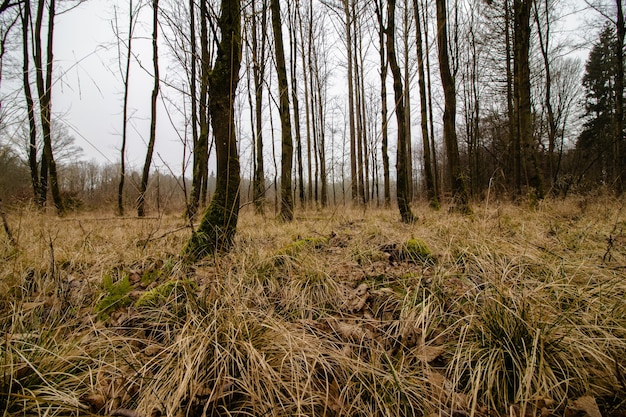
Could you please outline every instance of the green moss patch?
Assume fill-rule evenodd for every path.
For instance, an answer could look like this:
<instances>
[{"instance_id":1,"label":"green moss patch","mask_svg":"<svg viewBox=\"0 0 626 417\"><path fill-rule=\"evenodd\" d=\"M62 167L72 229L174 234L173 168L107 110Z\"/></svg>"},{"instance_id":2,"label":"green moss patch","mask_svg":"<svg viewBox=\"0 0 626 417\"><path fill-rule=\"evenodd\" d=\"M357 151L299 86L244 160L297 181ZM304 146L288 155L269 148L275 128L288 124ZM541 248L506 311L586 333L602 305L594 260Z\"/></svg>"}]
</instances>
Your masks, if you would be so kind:
<instances>
[{"instance_id":1,"label":"green moss patch","mask_svg":"<svg viewBox=\"0 0 626 417\"><path fill-rule=\"evenodd\" d=\"M173 300L181 301L181 298L187 299L188 293L197 291L197 284L189 280L173 280L164 283L146 292L139 297L135 304L139 308L153 308L162 306Z\"/></svg>"},{"instance_id":2,"label":"green moss patch","mask_svg":"<svg viewBox=\"0 0 626 417\"><path fill-rule=\"evenodd\" d=\"M106 319L114 311L132 304L132 300L129 294L132 291L133 287L129 280L128 274L124 274L121 278L116 281L112 275L106 275L103 279L103 291L104 295L102 299L96 304L95 309L99 319Z\"/></svg>"},{"instance_id":3,"label":"green moss patch","mask_svg":"<svg viewBox=\"0 0 626 417\"><path fill-rule=\"evenodd\" d=\"M329 239L325 237L318 237L314 238L306 238L297 240L287 245L280 250L277 254L279 256L286 256L295 257L304 250L308 248L318 249L322 248L328 244Z\"/></svg>"}]
</instances>

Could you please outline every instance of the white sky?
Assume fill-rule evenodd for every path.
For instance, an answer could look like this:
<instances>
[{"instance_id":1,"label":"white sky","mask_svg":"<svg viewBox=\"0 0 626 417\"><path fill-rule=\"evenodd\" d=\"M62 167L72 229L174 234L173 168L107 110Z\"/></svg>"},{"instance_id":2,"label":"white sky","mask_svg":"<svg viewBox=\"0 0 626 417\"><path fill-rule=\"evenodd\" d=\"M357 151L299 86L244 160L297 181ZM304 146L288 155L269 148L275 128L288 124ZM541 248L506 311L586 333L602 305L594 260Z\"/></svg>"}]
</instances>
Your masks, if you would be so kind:
<instances>
[{"instance_id":1,"label":"white sky","mask_svg":"<svg viewBox=\"0 0 626 417\"><path fill-rule=\"evenodd\" d=\"M67 14L57 16L55 31L55 75L59 81L55 85L52 111L71 127L77 144L82 147L87 159L93 158L102 162L118 163L121 143L123 86L117 59L117 48L112 27L114 13L113 6L116 2L104 0L90 0ZM131 73L129 112L131 119L127 152L127 160L132 167L142 168L145 157L145 144L149 135L150 103L152 80L148 73L133 61ZM158 126L154 162L157 167L162 165L159 155L176 171L180 172L182 156L182 146L175 132L167 121L167 116L160 104L158 111ZM133 41L133 50L144 67L151 70L152 64L150 35L151 27L138 26L136 34L138 38ZM162 46L160 64L163 75L168 64L165 50ZM127 18L123 9L119 20L122 30L126 32ZM152 13L147 7L143 13ZM166 90L162 84L161 94Z\"/></svg>"},{"instance_id":2,"label":"white sky","mask_svg":"<svg viewBox=\"0 0 626 417\"><path fill-rule=\"evenodd\" d=\"M78 146L83 148L85 159L94 159L100 162L118 163L121 140L123 86L119 72L115 39L112 28L113 9L116 4L126 7L127 1L89 0L76 9L57 17L55 31L55 83L53 93L53 113L69 126ZM145 143L149 134L151 76L135 62L131 70L130 113L132 117L127 152L127 161L133 168L141 169L145 156ZM179 135L184 133L172 127L159 99L157 138L153 165L165 172L169 169L180 175L181 170L183 147ZM150 36L151 28L148 23L138 27L133 47L138 59L148 71L152 69ZM569 15L569 37L594 39L594 35L580 29L584 21L594 18L593 13L587 12ZM160 64L162 77L170 78L175 75L165 69L173 64L165 46L160 45ZM580 8L583 0L563 0L572 10ZM161 97L165 94L181 102L173 91L162 84ZM123 10L119 15L121 30L126 31L127 17ZM147 7L143 10L144 21L150 21L151 8ZM344 68L337 68L335 76L339 79L344 76ZM419 108L413 105L413 112ZM583 52L583 61L587 52Z\"/></svg>"}]
</instances>

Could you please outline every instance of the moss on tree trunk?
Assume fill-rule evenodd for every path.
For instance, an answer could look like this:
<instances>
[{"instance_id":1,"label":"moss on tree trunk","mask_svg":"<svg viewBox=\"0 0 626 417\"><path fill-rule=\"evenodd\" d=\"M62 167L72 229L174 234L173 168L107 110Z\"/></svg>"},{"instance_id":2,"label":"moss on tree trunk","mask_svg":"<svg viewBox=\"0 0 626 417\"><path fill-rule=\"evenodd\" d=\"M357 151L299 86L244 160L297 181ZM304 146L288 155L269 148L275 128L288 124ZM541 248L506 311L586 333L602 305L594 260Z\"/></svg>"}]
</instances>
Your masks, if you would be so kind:
<instances>
[{"instance_id":1,"label":"moss on tree trunk","mask_svg":"<svg viewBox=\"0 0 626 417\"><path fill-rule=\"evenodd\" d=\"M222 0L222 14L219 20L219 26L222 35L214 68L209 75L209 110L216 141L217 173L216 191L211 202L205 211L199 227L193 234L183 251L183 257L192 262L214 253L229 250L236 230L239 208L240 169L234 125L234 107L235 93L239 79L239 72L241 60L241 21L239 0Z\"/></svg>"}]
</instances>

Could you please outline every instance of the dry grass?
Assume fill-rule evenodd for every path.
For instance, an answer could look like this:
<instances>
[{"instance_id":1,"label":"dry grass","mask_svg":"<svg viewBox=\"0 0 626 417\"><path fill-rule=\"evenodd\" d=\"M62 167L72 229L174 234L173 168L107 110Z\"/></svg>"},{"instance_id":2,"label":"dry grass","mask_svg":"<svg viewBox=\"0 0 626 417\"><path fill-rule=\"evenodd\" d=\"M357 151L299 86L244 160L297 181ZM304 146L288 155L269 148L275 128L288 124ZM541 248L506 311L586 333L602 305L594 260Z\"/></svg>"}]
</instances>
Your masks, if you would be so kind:
<instances>
[{"instance_id":1,"label":"dry grass","mask_svg":"<svg viewBox=\"0 0 626 417\"><path fill-rule=\"evenodd\" d=\"M18 246L13 248L5 235L0 242L0 410L5 414L61 416L83 414L150 416L242 415L275 416L564 415L579 412L581 403L598 405L605 415L620 415L626 405L626 212L623 201L602 197L543 202L536 208L493 203L475 207L472 217L433 211L422 205L414 207L421 219L411 227L400 223L394 210L305 212L292 225L242 212L233 252L192 266L181 264L178 254L189 234L182 218L122 219L89 212L60 218L25 210L8 214ZM432 255L413 257L406 253L411 238L425 242Z\"/></svg>"}]
</instances>

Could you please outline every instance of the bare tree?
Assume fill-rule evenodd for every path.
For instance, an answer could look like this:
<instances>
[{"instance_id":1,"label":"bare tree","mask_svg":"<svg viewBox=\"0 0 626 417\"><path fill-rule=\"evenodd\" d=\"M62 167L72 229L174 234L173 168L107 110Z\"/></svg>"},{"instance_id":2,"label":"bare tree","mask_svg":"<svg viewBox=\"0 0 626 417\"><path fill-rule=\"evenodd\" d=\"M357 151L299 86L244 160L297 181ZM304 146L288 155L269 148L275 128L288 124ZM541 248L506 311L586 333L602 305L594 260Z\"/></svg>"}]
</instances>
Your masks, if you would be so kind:
<instances>
[{"instance_id":1,"label":"bare tree","mask_svg":"<svg viewBox=\"0 0 626 417\"><path fill-rule=\"evenodd\" d=\"M402 222L409 223L415 222L416 218L412 212L410 207L409 184L409 174L407 170L406 139L407 141L405 109L404 102L405 96L402 84L402 75L396 58L395 41L395 16L396 0L388 0L386 37L387 35L387 52L388 60L393 77L393 85L395 101L395 111L398 128L397 159L396 165L397 173L397 200Z\"/></svg>"},{"instance_id":2,"label":"bare tree","mask_svg":"<svg viewBox=\"0 0 626 417\"><path fill-rule=\"evenodd\" d=\"M42 41L42 28L46 5L46 0L39 0L37 9L34 38L34 58L36 70L36 80L39 102L41 125L43 136L43 154L40 166L40 179L39 183L40 189L39 206L45 205L47 197L49 178L54 204L59 213L63 213L63 205L59 188L56 164L53 153L51 134L52 79L53 65L53 44L54 24L56 12L56 0L49 0L47 11L46 63L44 68Z\"/></svg>"},{"instance_id":3,"label":"bare tree","mask_svg":"<svg viewBox=\"0 0 626 417\"><path fill-rule=\"evenodd\" d=\"M267 0L262 0L261 8L260 35L260 40L258 39L259 35L259 31L257 21L258 20L255 0L252 0L252 15L251 19L252 41L252 52L255 98L255 133L256 155L253 183L253 198L257 213L262 213L264 204L265 188L263 148L263 136L262 132L263 126L263 116L262 112L265 68L267 29Z\"/></svg>"},{"instance_id":4,"label":"bare tree","mask_svg":"<svg viewBox=\"0 0 626 417\"><path fill-rule=\"evenodd\" d=\"M616 142L618 145L618 155L619 161L618 165L619 173L618 192L623 193L626 189L626 139L624 135L624 52L626 29L622 0L616 0L616 27L617 39L616 58L618 70L616 74L615 88L616 92L616 101L615 118L616 122L615 131Z\"/></svg>"},{"instance_id":5,"label":"bare tree","mask_svg":"<svg viewBox=\"0 0 626 417\"><path fill-rule=\"evenodd\" d=\"M325 73L324 75L326 58L323 54L324 45L322 43L324 38L324 34L320 33L318 28L318 33L314 38L317 42L313 45L310 63L311 98L313 99L311 104L315 107L314 116L316 155L319 167L319 176L316 175L316 184L319 177L319 197L322 208L328 204L327 174L326 163L326 129L325 114L326 108L325 104L326 90ZM313 44L313 37L311 41Z\"/></svg>"},{"instance_id":6,"label":"bare tree","mask_svg":"<svg viewBox=\"0 0 626 417\"><path fill-rule=\"evenodd\" d=\"M360 203L359 196L357 170L356 141L356 137L355 116L354 111L355 107L354 100L355 95L353 63L352 32L352 23L351 25L352 16L350 11L351 7L351 0L342 0L345 18L345 28L347 59L348 96L348 101L350 141L350 156L351 178L351 193L353 202Z\"/></svg>"},{"instance_id":7,"label":"bare tree","mask_svg":"<svg viewBox=\"0 0 626 417\"><path fill-rule=\"evenodd\" d=\"M293 221L293 215L292 174L293 152L293 143L291 129L288 82L286 71L286 65L282 35L282 27L279 0L270 0L270 7L272 15L272 27L274 36L274 40L279 90L279 114L281 122L282 151L281 152L281 203L280 216L283 221Z\"/></svg>"},{"instance_id":8,"label":"bare tree","mask_svg":"<svg viewBox=\"0 0 626 417\"><path fill-rule=\"evenodd\" d=\"M151 110L150 133L147 152L142 174L137 205L137 211L138 217L145 217L145 194L147 189L150 169L152 161L156 136L157 100L159 92L159 74L158 51L158 24L159 0L153 0L152 5L153 14L152 23L153 27L152 38L153 78L153 88L151 96Z\"/></svg>"},{"instance_id":9,"label":"bare tree","mask_svg":"<svg viewBox=\"0 0 626 417\"><path fill-rule=\"evenodd\" d=\"M414 198L413 157L411 119L411 105L410 101L411 95L410 57L409 38L411 35L411 17L408 0L403 0L402 15L402 31L404 70L404 76L405 104L406 108L405 115L406 119L407 139L406 144L407 148L406 152L407 156L407 169L409 177L409 197L412 202Z\"/></svg>"},{"instance_id":10,"label":"bare tree","mask_svg":"<svg viewBox=\"0 0 626 417\"><path fill-rule=\"evenodd\" d=\"M444 92L444 109L443 120L444 140L447 152L448 166L448 174L452 183L456 209L463 213L470 213L467 189L459 158L458 143L456 131L456 89L454 79L451 72L450 62L448 52L448 42L447 27L448 23L447 16L447 6L445 0L436 0L437 18L437 38L439 65L442 85Z\"/></svg>"},{"instance_id":11,"label":"bare tree","mask_svg":"<svg viewBox=\"0 0 626 417\"><path fill-rule=\"evenodd\" d=\"M383 17L383 0L377 0L375 4L375 13L377 17L378 24L378 28L380 64L380 70L381 88L380 92L381 98L381 150L383 166L384 200L385 207L389 207L391 203L388 145L388 123L387 94L387 89L386 85L388 68L388 63L386 58L385 37L385 31Z\"/></svg>"},{"instance_id":12,"label":"bare tree","mask_svg":"<svg viewBox=\"0 0 626 417\"><path fill-rule=\"evenodd\" d=\"M423 146L423 158L427 197L432 208L439 209L439 201L436 190L435 179L433 173L433 162L431 154L431 148L429 140L427 108L427 98L425 77L421 23L421 15L418 0L414 0L413 3L416 25L416 48L418 68L418 84L420 100L421 129Z\"/></svg>"},{"instance_id":13,"label":"bare tree","mask_svg":"<svg viewBox=\"0 0 626 417\"><path fill-rule=\"evenodd\" d=\"M0 2L0 14L5 13L3 12L7 11L13 7L14 7L23 3L25 3L29 0L2 0L2 2Z\"/></svg>"},{"instance_id":14,"label":"bare tree","mask_svg":"<svg viewBox=\"0 0 626 417\"><path fill-rule=\"evenodd\" d=\"M530 17L532 0L514 0L513 4L514 12L514 98L516 122L516 135L519 139L521 147L521 160L522 172L526 180L526 184L534 190L537 198L543 198L544 192L533 133L530 74L530 60L529 56L530 46Z\"/></svg>"},{"instance_id":15,"label":"bare tree","mask_svg":"<svg viewBox=\"0 0 626 417\"><path fill-rule=\"evenodd\" d=\"M352 36L353 44L352 51L355 89L354 90L355 107L354 109L356 125L356 155L357 173L358 195L359 200L362 204L366 204L368 195L366 182L367 180L367 175L365 171L366 135L365 126L366 124L364 106L364 82L365 82L362 47L362 36L360 16L361 12L357 12L357 1L351 2L351 14L350 21L352 25Z\"/></svg>"},{"instance_id":16,"label":"bare tree","mask_svg":"<svg viewBox=\"0 0 626 417\"><path fill-rule=\"evenodd\" d=\"M141 4L134 5L133 0L129 0L128 21L128 31L126 43L126 51L124 65L124 69L120 68L121 77L124 85L123 106L122 139L120 154L120 174L117 199L117 209L120 216L124 214L123 194L126 175L126 151L128 127L128 109L130 78L130 72L132 52L132 45L134 29L136 25L138 13ZM122 42L117 21L117 13L116 11L114 30L117 38L119 61L121 67L121 48Z\"/></svg>"},{"instance_id":17,"label":"bare tree","mask_svg":"<svg viewBox=\"0 0 626 417\"><path fill-rule=\"evenodd\" d=\"M208 170L209 136L209 126L207 106L208 106L208 83L210 67L208 24L207 25L208 14L207 1L200 1L200 72L200 94L198 102L198 112L199 126L200 130L194 142L194 154L191 199L188 214L190 218L193 218L198 209L201 198L204 200L204 196L207 190L206 177ZM196 53L192 53L192 63L198 59ZM190 41L195 52L195 46L196 40L192 38ZM191 16L195 18L195 7L191 7ZM192 33L195 33L195 27ZM192 81L192 85L196 84ZM195 78L195 72L193 78Z\"/></svg>"},{"instance_id":18,"label":"bare tree","mask_svg":"<svg viewBox=\"0 0 626 417\"><path fill-rule=\"evenodd\" d=\"M30 1L25 1L21 11L22 33L23 63L23 85L27 108L27 115L29 123L29 144L28 159L35 201L40 203L41 190L40 189L40 179L38 171L37 154L37 129L35 111L35 107L29 78L30 68L30 64L29 39L31 15Z\"/></svg>"},{"instance_id":19,"label":"bare tree","mask_svg":"<svg viewBox=\"0 0 626 417\"><path fill-rule=\"evenodd\" d=\"M291 94L293 103L295 136L296 140L297 186L298 196L302 207L304 208L306 203L305 196L302 143L300 120L300 111L297 86L298 82L297 62L298 48L296 24L296 11L292 12L290 4L288 2L288 14L290 50L290 58Z\"/></svg>"},{"instance_id":20,"label":"bare tree","mask_svg":"<svg viewBox=\"0 0 626 417\"><path fill-rule=\"evenodd\" d=\"M183 250L184 256L191 261L196 261L210 254L227 250L231 247L238 221L240 193L240 168L235 131L234 110L235 96L239 79L242 46L241 35L241 9L239 0L221 0L221 15L218 21L221 37L217 50L217 57L209 76L209 109L212 125L216 140L217 172L216 190L210 203L204 213L200 224Z\"/></svg>"}]
</instances>

